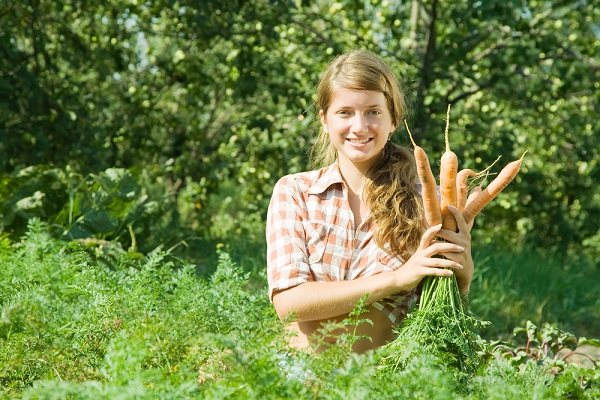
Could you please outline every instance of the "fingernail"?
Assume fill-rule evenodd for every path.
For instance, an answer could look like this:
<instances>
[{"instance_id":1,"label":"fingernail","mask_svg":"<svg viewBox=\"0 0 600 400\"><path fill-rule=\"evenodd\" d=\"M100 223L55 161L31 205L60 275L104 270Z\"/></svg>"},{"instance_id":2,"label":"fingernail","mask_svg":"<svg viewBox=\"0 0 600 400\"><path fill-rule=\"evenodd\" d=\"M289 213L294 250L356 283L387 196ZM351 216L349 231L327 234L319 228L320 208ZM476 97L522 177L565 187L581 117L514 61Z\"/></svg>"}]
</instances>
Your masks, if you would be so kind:
<instances>
[{"instance_id":1,"label":"fingernail","mask_svg":"<svg viewBox=\"0 0 600 400\"><path fill-rule=\"evenodd\" d=\"M460 251L461 252L465 250L463 247L459 246L457 246L459 252Z\"/></svg>"}]
</instances>

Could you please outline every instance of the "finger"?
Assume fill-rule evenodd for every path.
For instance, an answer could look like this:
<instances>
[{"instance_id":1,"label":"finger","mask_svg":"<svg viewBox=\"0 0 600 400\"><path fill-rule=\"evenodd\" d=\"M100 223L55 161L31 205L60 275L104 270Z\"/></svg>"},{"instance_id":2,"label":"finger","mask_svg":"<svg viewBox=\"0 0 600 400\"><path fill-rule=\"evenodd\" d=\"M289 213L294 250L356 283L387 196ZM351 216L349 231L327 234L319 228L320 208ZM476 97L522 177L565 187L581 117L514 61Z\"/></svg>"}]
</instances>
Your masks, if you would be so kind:
<instances>
[{"instance_id":1,"label":"finger","mask_svg":"<svg viewBox=\"0 0 600 400\"><path fill-rule=\"evenodd\" d=\"M447 252L443 253L440 253L439 255L446 258L447 259L457 263L460 264L463 259L464 261L464 258L462 254L458 252Z\"/></svg>"},{"instance_id":2,"label":"finger","mask_svg":"<svg viewBox=\"0 0 600 400\"><path fill-rule=\"evenodd\" d=\"M469 227L461 212L456 207L452 205L448 205L449 210L455 218L457 225L458 228L458 232L466 232L470 231Z\"/></svg>"},{"instance_id":3,"label":"finger","mask_svg":"<svg viewBox=\"0 0 600 400\"><path fill-rule=\"evenodd\" d=\"M453 270L448 269L434 268L429 268L425 271L424 275L428 276L447 277L451 276L454 274Z\"/></svg>"},{"instance_id":4,"label":"finger","mask_svg":"<svg viewBox=\"0 0 600 400\"><path fill-rule=\"evenodd\" d=\"M425 249L430 246L432 241L434 240L436 235L438 234L441 229L442 225L438 223L438 225L433 226L426 230L422 236L421 241L419 247L421 249Z\"/></svg>"},{"instance_id":5,"label":"finger","mask_svg":"<svg viewBox=\"0 0 600 400\"><path fill-rule=\"evenodd\" d=\"M439 258L429 258L423 265L431 269L443 269L448 268L458 270L465 268L461 264L455 261L449 259Z\"/></svg>"},{"instance_id":6,"label":"finger","mask_svg":"<svg viewBox=\"0 0 600 400\"><path fill-rule=\"evenodd\" d=\"M457 246L461 247L460 251L462 251L462 245L456 242L451 240L452 239L459 235L451 231L445 230L441 230L436 237L435 240L432 241L430 245L439 244L444 244L453 246ZM453 250L452 247L450 251L459 251L459 249Z\"/></svg>"},{"instance_id":7,"label":"finger","mask_svg":"<svg viewBox=\"0 0 600 400\"><path fill-rule=\"evenodd\" d=\"M457 253L464 252L465 248L457 244L451 242L445 241L439 241L435 240L426 250L425 254L432 258L435 255L442 255L445 253Z\"/></svg>"}]
</instances>

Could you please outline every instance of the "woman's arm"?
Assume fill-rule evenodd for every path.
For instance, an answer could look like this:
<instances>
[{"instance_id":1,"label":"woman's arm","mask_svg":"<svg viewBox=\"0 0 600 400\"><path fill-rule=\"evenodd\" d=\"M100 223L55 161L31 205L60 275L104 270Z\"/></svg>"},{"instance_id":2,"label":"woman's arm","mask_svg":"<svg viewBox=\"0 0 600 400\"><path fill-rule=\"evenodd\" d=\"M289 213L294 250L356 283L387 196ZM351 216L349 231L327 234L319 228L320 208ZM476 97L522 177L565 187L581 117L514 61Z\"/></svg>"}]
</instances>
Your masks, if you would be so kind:
<instances>
[{"instance_id":1,"label":"woman's arm","mask_svg":"<svg viewBox=\"0 0 600 400\"><path fill-rule=\"evenodd\" d=\"M393 289L395 284L392 274L387 273L380 274L354 280L322 282L307 282L291 288L273 294L273 303L278 315L282 319L293 313L296 320L301 321L320 320L334 317L351 312L363 295L368 294L367 303L374 303L399 291Z\"/></svg>"},{"instance_id":2,"label":"woman's arm","mask_svg":"<svg viewBox=\"0 0 600 400\"><path fill-rule=\"evenodd\" d=\"M277 292L273 296L273 303L280 318L284 319L293 312L297 321L322 320L351 312L361 297L368 294L367 303L371 304L402 291L408 291L414 289L425 276L450 276L464 267L454 260L435 257L437 255L462 253L464 248L453 243L436 241L435 237L441 233L441 224L427 230L423 235L418 249L401 267L394 271L379 274L354 280L327 282L308 282Z\"/></svg>"}]
</instances>

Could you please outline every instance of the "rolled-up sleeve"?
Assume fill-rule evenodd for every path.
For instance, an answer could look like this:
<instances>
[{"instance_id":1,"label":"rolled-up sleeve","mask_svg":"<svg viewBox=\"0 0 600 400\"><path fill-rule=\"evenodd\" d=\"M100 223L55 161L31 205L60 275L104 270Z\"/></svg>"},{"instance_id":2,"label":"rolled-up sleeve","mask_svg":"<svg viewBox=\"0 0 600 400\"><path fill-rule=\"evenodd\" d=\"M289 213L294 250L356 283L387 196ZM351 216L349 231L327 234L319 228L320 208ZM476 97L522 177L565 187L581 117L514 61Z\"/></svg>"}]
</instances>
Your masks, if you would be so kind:
<instances>
[{"instance_id":1,"label":"rolled-up sleeve","mask_svg":"<svg viewBox=\"0 0 600 400\"><path fill-rule=\"evenodd\" d=\"M267 252L267 271L270 300L276 292L296 286L302 283L314 280L309 267L306 245L306 237L302 221L306 214L306 206L301 194L292 176L287 176L280 179L275 186L273 192L268 210L266 226Z\"/></svg>"}]
</instances>

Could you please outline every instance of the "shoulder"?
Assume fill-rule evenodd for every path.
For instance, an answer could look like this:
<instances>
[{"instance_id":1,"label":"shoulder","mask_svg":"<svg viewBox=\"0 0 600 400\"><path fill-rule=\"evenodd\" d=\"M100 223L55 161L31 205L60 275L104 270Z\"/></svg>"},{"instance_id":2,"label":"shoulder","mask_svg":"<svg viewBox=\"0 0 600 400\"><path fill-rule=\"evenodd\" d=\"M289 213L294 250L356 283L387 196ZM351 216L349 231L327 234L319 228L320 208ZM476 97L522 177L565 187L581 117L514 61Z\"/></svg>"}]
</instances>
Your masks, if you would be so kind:
<instances>
[{"instance_id":1,"label":"shoulder","mask_svg":"<svg viewBox=\"0 0 600 400\"><path fill-rule=\"evenodd\" d=\"M275 186L275 191L288 191L290 190L302 192L307 192L312 188L324 177L328 174L331 167L327 167L319 169L285 175L278 180Z\"/></svg>"}]
</instances>

